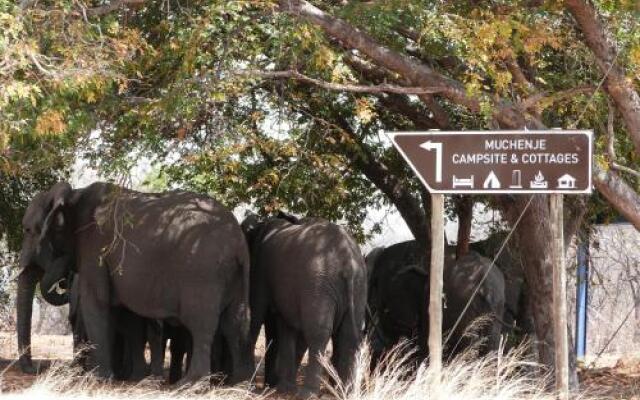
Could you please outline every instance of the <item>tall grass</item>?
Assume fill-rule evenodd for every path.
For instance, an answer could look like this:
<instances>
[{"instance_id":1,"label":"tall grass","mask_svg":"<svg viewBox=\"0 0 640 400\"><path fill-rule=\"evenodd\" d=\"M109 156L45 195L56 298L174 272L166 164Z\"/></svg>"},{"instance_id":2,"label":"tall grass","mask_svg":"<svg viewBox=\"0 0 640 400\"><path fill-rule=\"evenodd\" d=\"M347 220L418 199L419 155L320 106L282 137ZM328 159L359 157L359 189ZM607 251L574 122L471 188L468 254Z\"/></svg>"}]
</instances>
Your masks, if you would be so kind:
<instances>
[{"instance_id":1,"label":"tall grass","mask_svg":"<svg viewBox=\"0 0 640 400\"><path fill-rule=\"evenodd\" d=\"M261 400L266 396L250 390L248 386L225 387L219 386L211 386L206 379L196 384L179 388L166 386L159 378L151 378L143 380L135 384L130 384L114 382L107 383L84 371L78 367L70 367L68 362L54 364L44 373L38 376L33 385L22 391L10 393L0 393L1 398L22 400L29 399L45 399L49 400L68 399L140 400L155 399L161 400L170 399L184 400L188 399L253 400ZM2 376L0 376L0 387L2 387Z\"/></svg>"},{"instance_id":2,"label":"tall grass","mask_svg":"<svg viewBox=\"0 0 640 400\"><path fill-rule=\"evenodd\" d=\"M411 362L412 352L407 350L407 344L401 344L395 348L375 370L371 372L369 367L371 358L369 350L365 347L359 351L355 365L353 383L347 387L340 385L328 389L333 396L341 400L428 400L432 399L455 400L496 400L517 399L538 400L555 399L554 395L548 391L549 385L549 375L544 373L539 365L526 360L524 346L514 350L505 355L496 353L480 358L473 358L463 354L444 366L441 372L437 373L429 369L427 363L422 363L417 367ZM334 380L338 380L334 371L325 360L325 366Z\"/></svg>"},{"instance_id":3,"label":"tall grass","mask_svg":"<svg viewBox=\"0 0 640 400\"><path fill-rule=\"evenodd\" d=\"M539 400L554 399L553 394L547 391L549 380L534 363L527 361L522 350L513 351L506 355L494 354L478 359L459 357L447 364L439 374L433 373L424 363L417 368L411 368L412 353L405 343L392 350L383 363L371 372L369 367L371 358L368 346L363 346L356 358L352 384L346 387L340 384L333 387L327 385L321 397L333 397L339 400L426 400L434 399L451 400L499 400L506 399ZM135 385L107 384L78 369L70 367L68 363L58 363L37 378L33 385L21 392L1 394L3 398L28 399L34 398L53 399L183 399L260 400L268 397L269 393L252 391L247 386L227 387L210 387L207 383L180 389L170 389L157 380L145 380ZM335 372L330 366L328 359L323 359L330 377L337 380ZM3 379L0 375L0 387Z\"/></svg>"}]
</instances>

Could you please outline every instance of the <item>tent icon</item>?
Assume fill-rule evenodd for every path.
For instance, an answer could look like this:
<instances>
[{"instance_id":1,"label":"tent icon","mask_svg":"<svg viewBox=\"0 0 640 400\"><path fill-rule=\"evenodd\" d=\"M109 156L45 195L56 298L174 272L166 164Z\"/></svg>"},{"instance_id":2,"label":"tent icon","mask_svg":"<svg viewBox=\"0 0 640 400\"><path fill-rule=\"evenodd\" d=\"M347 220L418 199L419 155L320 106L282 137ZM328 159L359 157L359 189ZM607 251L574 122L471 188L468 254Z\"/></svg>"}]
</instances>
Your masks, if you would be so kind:
<instances>
[{"instance_id":1,"label":"tent icon","mask_svg":"<svg viewBox=\"0 0 640 400\"><path fill-rule=\"evenodd\" d=\"M490 171L489 175L488 175L483 184L483 188L488 189L499 189L501 186L501 184L497 177L493 171Z\"/></svg>"}]
</instances>

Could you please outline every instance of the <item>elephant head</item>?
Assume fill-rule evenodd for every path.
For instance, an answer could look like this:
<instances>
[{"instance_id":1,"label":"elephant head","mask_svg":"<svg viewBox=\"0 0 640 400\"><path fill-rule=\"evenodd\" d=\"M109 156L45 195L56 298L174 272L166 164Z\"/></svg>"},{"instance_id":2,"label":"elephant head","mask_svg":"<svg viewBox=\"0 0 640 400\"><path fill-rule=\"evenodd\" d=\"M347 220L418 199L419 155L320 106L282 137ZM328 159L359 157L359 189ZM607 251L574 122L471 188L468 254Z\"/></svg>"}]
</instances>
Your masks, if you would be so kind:
<instances>
[{"instance_id":1,"label":"elephant head","mask_svg":"<svg viewBox=\"0 0 640 400\"><path fill-rule=\"evenodd\" d=\"M67 304L69 300L68 288L70 283L69 279L73 266L74 259L71 229L68 222L67 208L73 191L68 183L63 182L55 185L48 191L37 194L29 205L22 220L24 237L19 262L20 271L18 277L17 316L18 345L20 353L20 364L24 372L34 372L29 349L30 344L32 305L35 287L39 283L43 298L48 302L55 305Z\"/></svg>"}]
</instances>

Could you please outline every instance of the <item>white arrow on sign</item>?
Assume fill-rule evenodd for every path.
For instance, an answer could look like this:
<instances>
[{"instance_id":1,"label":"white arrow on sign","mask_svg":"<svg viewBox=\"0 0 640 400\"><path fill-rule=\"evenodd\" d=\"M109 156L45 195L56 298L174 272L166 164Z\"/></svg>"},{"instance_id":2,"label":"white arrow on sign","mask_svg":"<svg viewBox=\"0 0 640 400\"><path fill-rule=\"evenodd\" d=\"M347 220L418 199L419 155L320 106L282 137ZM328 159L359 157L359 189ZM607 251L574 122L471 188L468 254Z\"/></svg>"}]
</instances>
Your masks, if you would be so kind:
<instances>
[{"instance_id":1,"label":"white arrow on sign","mask_svg":"<svg viewBox=\"0 0 640 400\"><path fill-rule=\"evenodd\" d=\"M428 151L436 149L436 182L442 182L442 143L438 142L433 142L430 140L421 144L420 147Z\"/></svg>"}]
</instances>

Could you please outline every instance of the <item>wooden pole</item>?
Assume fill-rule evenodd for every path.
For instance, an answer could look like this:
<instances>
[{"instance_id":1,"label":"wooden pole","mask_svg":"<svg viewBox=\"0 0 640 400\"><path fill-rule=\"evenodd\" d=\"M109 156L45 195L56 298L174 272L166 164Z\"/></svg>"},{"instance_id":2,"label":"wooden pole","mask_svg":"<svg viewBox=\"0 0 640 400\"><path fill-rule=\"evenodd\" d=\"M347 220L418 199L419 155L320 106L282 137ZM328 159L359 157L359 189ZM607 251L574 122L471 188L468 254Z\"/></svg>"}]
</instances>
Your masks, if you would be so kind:
<instances>
[{"instance_id":1,"label":"wooden pole","mask_svg":"<svg viewBox=\"0 0 640 400\"><path fill-rule=\"evenodd\" d=\"M432 208L431 213L431 248L430 281L429 312L429 332L428 343L430 362L430 367L436 375L440 374L442 367L442 307L443 285L444 253L444 195L440 194L432 194L431 197Z\"/></svg>"},{"instance_id":2,"label":"wooden pole","mask_svg":"<svg viewBox=\"0 0 640 400\"><path fill-rule=\"evenodd\" d=\"M555 354L555 372L556 388L560 399L565 400L569 398L569 377L567 317L566 284L566 273L564 257L563 212L563 194L550 194L550 205L552 240L553 282L553 311Z\"/></svg>"}]
</instances>

